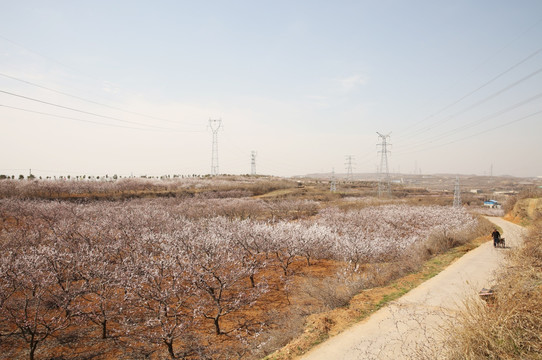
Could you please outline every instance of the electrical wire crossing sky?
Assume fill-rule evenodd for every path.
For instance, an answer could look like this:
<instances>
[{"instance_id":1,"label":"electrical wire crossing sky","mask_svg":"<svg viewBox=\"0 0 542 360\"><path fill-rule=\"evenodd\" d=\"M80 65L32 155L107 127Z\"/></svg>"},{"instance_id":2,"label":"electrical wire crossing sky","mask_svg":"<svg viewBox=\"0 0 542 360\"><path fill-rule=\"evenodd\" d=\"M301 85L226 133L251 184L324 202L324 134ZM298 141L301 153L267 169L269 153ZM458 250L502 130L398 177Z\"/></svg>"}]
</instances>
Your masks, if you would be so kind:
<instances>
[{"instance_id":1,"label":"electrical wire crossing sky","mask_svg":"<svg viewBox=\"0 0 542 360\"><path fill-rule=\"evenodd\" d=\"M287 176L328 173L335 169L350 173L345 167L345 153L355 160L355 173L377 173L381 160L378 133L390 135L387 162L389 173L434 173L542 177L542 2L535 0L383 1L208 1L204 2L161 0L155 2L111 1L76 2L70 1L0 0L0 141L3 150L0 159L0 174L17 175L32 168L35 175L123 175L208 174L215 171L226 174L249 174L255 171L254 156L257 152L257 174ZM219 148L208 120L220 119Z\"/></svg>"}]
</instances>

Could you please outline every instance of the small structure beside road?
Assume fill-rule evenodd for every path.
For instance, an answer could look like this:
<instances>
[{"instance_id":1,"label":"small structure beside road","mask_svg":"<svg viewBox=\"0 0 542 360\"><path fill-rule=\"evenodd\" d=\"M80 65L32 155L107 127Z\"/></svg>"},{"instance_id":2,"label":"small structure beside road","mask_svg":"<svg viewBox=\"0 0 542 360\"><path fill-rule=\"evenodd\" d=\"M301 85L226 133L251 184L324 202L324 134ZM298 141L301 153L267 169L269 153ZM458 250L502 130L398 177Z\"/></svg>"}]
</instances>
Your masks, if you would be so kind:
<instances>
[{"instance_id":1,"label":"small structure beside road","mask_svg":"<svg viewBox=\"0 0 542 360\"><path fill-rule=\"evenodd\" d=\"M498 201L494 200L486 200L488 201L484 201L484 206L491 208L501 208L501 204Z\"/></svg>"}]
</instances>

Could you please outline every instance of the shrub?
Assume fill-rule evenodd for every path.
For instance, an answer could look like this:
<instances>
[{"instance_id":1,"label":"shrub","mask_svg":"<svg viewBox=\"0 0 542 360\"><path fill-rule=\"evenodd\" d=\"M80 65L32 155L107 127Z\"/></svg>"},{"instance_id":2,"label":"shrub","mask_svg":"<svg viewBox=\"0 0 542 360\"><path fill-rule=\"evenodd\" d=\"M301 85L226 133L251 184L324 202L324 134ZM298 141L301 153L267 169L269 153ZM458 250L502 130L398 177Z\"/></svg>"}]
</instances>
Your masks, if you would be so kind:
<instances>
[{"instance_id":1,"label":"shrub","mask_svg":"<svg viewBox=\"0 0 542 360\"><path fill-rule=\"evenodd\" d=\"M495 291L494 298L489 305L479 299L467 303L466 309L457 315L457 322L446 330L446 339L447 358L452 360L471 359L542 359L542 345L542 223L540 220L531 230L525 241L524 247L509 258L510 266L501 271Z\"/></svg>"}]
</instances>

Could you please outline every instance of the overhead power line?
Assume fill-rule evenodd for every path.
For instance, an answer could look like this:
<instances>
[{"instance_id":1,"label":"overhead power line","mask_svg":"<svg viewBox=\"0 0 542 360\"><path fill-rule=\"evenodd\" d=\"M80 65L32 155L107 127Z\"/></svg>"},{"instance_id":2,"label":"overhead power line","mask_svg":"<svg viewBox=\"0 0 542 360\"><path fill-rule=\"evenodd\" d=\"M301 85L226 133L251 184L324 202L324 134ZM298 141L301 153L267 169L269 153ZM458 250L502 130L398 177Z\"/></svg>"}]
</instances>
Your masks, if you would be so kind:
<instances>
[{"instance_id":1,"label":"overhead power line","mask_svg":"<svg viewBox=\"0 0 542 360\"><path fill-rule=\"evenodd\" d=\"M409 127L408 129L407 136L401 136L404 137L409 137L408 133L417 132L419 131L418 126L424 122L434 117L456 105L465 99L479 91L503 76L521 65L537 55L542 52L542 48L540 48L535 51L527 56L492 78L481 85L462 96L458 99L447 105L442 108L434 113L428 116Z\"/></svg>"},{"instance_id":2,"label":"overhead power line","mask_svg":"<svg viewBox=\"0 0 542 360\"><path fill-rule=\"evenodd\" d=\"M141 128L116 124L102 122L82 119L65 116L26 109L12 106L0 104L0 107L31 113L52 117L63 119L94 124L112 127L124 128L129 129L135 130L150 131L165 131L170 132L174 131L179 132L204 132L202 131L193 131L171 130L161 130L157 129Z\"/></svg>"},{"instance_id":3,"label":"overhead power line","mask_svg":"<svg viewBox=\"0 0 542 360\"><path fill-rule=\"evenodd\" d=\"M28 52L43 58L47 60L48 61L56 63L64 67L68 68L77 72L80 72L80 70L74 68L55 59L35 51L30 49L27 47L0 34L0 38Z\"/></svg>"},{"instance_id":4,"label":"overhead power line","mask_svg":"<svg viewBox=\"0 0 542 360\"><path fill-rule=\"evenodd\" d=\"M6 74L0 72L0 76L1 76L24 83L30 85L53 92L61 95L66 96L89 103L109 108L114 110L121 111L127 113L144 117L161 121L173 123L180 125L197 125L195 124L180 124L179 122L171 120L153 116L145 114L124 109L99 102L91 100L65 92L54 89L41 85Z\"/></svg>"},{"instance_id":5,"label":"overhead power line","mask_svg":"<svg viewBox=\"0 0 542 360\"><path fill-rule=\"evenodd\" d=\"M444 146L455 143L460 141L469 139L492 131L527 119L537 115L542 114L542 110L530 114L505 123L467 136L454 140L447 142L448 143L437 144L433 146L420 149L406 152L401 154L417 153L415 152L425 151Z\"/></svg>"},{"instance_id":6,"label":"overhead power line","mask_svg":"<svg viewBox=\"0 0 542 360\"><path fill-rule=\"evenodd\" d=\"M473 104L440 121L426 127L418 131L417 135L432 129L437 126L445 123L479 106L509 90L513 88L527 80L537 75L542 72L542 67L514 82L492 94L477 102Z\"/></svg>"},{"instance_id":7,"label":"overhead power line","mask_svg":"<svg viewBox=\"0 0 542 360\"><path fill-rule=\"evenodd\" d=\"M97 105L120 111L127 113L161 121L173 123L186 126L201 126L196 123L189 123L179 124L179 122L173 120L141 113L113 106L96 101L88 99L44 86L6 74L0 73L2 76L34 86L43 89L76 99ZM10 39L0 34L0 38L28 52L60 65L84 76L85 77L94 81L103 81L84 73L79 69L73 67L29 48L16 41Z\"/></svg>"},{"instance_id":8,"label":"overhead power line","mask_svg":"<svg viewBox=\"0 0 542 360\"><path fill-rule=\"evenodd\" d=\"M56 107L85 114L102 118L121 122L145 127L150 128L158 129L159 130L178 131L177 129L163 127L151 125L146 124L133 121L126 120L118 118L86 111L66 106L34 98L2 90L0 92L12 96L17 97L36 102Z\"/></svg>"},{"instance_id":9,"label":"overhead power line","mask_svg":"<svg viewBox=\"0 0 542 360\"><path fill-rule=\"evenodd\" d=\"M413 149L433 142L456 134L460 132L478 125L502 115L508 112L516 109L527 104L536 100L542 98L542 92L532 97L510 106L483 117L467 124L452 129L433 137L426 139L424 142L400 148L402 150L406 149L407 150Z\"/></svg>"},{"instance_id":10,"label":"overhead power line","mask_svg":"<svg viewBox=\"0 0 542 360\"><path fill-rule=\"evenodd\" d=\"M98 105L104 106L113 109L145 117L163 121L176 123L175 121L161 118L132 111L112 106L66 93L56 90L40 85L8 75L0 74L15 80L19 81L35 86L67 96ZM0 34L0 38L28 52L43 58L51 62L55 63L71 70L87 78L97 82L103 81L87 74L80 70L57 60L53 58L31 49L20 43L16 41L10 39ZM194 123L186 124L184 125L199 126L199 124Z\"/></svg>"}]
</instances>

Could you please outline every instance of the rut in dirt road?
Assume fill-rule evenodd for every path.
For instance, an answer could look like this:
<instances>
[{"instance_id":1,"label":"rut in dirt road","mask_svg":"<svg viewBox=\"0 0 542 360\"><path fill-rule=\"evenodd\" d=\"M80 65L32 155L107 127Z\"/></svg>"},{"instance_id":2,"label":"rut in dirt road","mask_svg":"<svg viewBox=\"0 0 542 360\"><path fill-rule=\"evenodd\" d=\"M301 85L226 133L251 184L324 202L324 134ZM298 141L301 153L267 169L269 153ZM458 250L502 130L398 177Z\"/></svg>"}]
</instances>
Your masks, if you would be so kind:
<instances>
[{"instance_id":1,"label":"rut in dirt road","mask_svg":"<svg viewBox=\"0 0 542 360\"><path fill-rule=\"evenodd\" d=\"M506 238L507 249L494 248L491 240L466 254L442 272L394 302L376 312L366 320L321 344L302 357L303 360L331 360L392 359L412 359L422 352L429 352L438 358L440 339L442 335L441 328L454 319L454 313L461 309L465 301L477 298L480 289L491 286L495 273L504 262L504 253L510 249L519 246L525 229L500 218L487 218L503 229L502 236Z\"/></svg>"}]
</instances>

